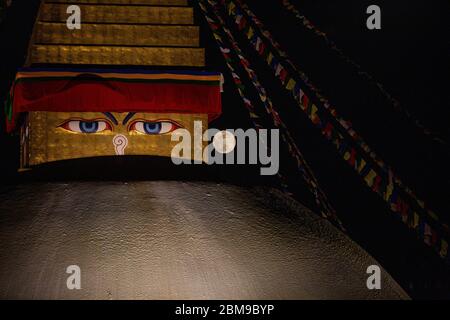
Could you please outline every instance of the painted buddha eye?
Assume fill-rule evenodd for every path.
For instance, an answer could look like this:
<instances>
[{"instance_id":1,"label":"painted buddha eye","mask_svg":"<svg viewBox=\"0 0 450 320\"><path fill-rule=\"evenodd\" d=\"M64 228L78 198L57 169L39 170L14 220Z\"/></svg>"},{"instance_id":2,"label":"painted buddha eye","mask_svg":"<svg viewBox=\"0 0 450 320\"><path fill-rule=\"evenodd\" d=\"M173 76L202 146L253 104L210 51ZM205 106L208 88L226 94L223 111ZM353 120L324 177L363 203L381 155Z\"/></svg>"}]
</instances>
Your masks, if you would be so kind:
<instances>
[{"instance_id":1,"label":"painted buddha eye","mask_svg":"<svg viewBox=\"0 0 450 320\"><path fill-rule=\"evenodd\" d=\"M109 130L112 131L112 127L110 123L106 121L102 120L69 120L62 124L60 127L69 131L79 133L85 133L89 134L98 133Z\"/></svg>"},{"instance_id":2,"label":"painted buddha eye","mask_svg":"<svg viewBox=\"0 0 450 320\"><path fill-rule=\"evenodd\" d=\"M149 121L137 120L130 124L129 131L134 131L142 134L153 135L159 135L169 133L181 127L181 126L172 121Z\"/></svg>"}]
</instances>

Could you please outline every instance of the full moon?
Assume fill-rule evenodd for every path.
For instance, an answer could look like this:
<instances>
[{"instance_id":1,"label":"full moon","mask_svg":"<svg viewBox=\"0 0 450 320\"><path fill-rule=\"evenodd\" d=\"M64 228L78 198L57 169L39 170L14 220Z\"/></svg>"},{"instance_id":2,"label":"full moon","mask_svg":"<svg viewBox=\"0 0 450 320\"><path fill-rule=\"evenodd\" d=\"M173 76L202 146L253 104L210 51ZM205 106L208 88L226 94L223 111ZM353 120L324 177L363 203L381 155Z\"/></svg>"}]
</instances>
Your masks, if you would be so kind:
<instances>
[{"instance_id":1,"label":"full moon","mask_svg":"<svg viewBox=\"0 0 450 320\"><path fill-rule=\"evenodd\" d=\"M214 135L213 142L214 149L223 154L229 153L229 152L233 151L236 145L236 141L235 136L230 132L225 130L219 132Z\"/></svg>"}]
</instances>

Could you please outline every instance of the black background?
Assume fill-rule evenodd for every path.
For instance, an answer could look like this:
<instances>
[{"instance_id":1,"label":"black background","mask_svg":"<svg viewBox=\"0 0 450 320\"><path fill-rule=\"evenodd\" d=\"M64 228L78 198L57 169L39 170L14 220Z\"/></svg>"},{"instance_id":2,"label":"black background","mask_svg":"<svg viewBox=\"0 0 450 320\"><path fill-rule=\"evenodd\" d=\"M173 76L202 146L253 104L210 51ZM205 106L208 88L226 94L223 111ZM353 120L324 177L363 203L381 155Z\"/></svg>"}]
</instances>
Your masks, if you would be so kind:
<instances>
[{"instance_id":1,"label":"black background","mask_svg":"<svg viewBox=\"0 0 450 320\"><path fill-rule=\"evenodd\" d=\"M423 136L382 98L377 89L340 60L315 37L301 28L293 17L284 10L278 0L247 0L248 5L269 29L295 62L323 92L342 115L353 122L354 126L379 155L395 168L396 172L447 221L449 221L449 142L448 109L449 40L448 29L449 2L444 0L386 1L348 0L344 1L320 0L291 0L318 28L327 33L346 54L358 63L387 89L411 113L446 142L445 146ZM352 238L378 260L413 298L450 298L450 284L449 268L387 209L385 203L367 189L362 181L340 158L333 149L307 121L272 75L271 71L260 61L249 47L242 46L266 89L296 138L301 149ZM39 0L14 0L0 27L0 94L3 101L18 67L22 67ZM197 22L202 28L202 43L207 49L208 68L223 72L226 78L223 116L211 126L222 128L245 128L251 125L207 25L197 11ZM0 135L2 183L21 183L16 173L18 154L17 136ZM382 30L367 30L366 25L366 8L372 4L380 5L382 14ZM311 207L312 200L301 183L290 181L296 197ZM286 156L281 163L281 173L289 173L294 169ZM246 168L239 168L234 175L225 174L230 179L241 177ZM51 164L41 175L46 180L52 170ZM114 162L108 165L127 166L126 162ZM1 115L1 129L3 133L4 114ZM89 163L83 162L81 168L89 167ZM65 163L56 166L64 171Z\"/></svg>"}]
</instances>

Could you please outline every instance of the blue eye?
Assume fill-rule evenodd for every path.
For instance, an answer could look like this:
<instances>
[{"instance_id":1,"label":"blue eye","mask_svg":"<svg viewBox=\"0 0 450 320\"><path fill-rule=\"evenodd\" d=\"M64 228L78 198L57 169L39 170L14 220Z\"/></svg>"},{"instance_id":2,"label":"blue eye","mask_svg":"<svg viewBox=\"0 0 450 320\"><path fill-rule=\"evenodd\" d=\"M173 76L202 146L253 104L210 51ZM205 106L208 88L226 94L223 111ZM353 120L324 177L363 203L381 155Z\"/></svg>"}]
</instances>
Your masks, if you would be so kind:
<instances>
[{"instance_id":1,"label":"blue eye","mask_svg":"<svg viewBox=\"0 0 450 320\"><path fill-rule=\"evenodd\" d=\"M142 134L153 135L159 135L169 133L181 127L175 123L171 121L140 121L140 120L132 123L129 128L129 131L134 131Z\"/></svg>"},{"instance_id":2,"label":"blue eye","mask_svg":"<svg viewBox=\"0 0 450 320\"><path fill-rule=\"evenodd\" d=\"M145 133L150 134L157 134L161 132L161 123L157 122L145 122L143 125L143 126Z\"/></svg>"},{"instance_id":3,"label":"blue eye","mask_svg":"<svg viewBox=\"0 0 450 320\"><path fill-rule=\"evenodd\" d=\"M93 133L97 132L99 127L99 123L96 121L88 122L84 121L80 121L79 123L79 127L82 133Z\"/></svg>"},{"instance_id":4,"label":"blue eye","mask_svg":"<svg viewBox=\"0 0 450 320\"><path fill-rule=\"evenodd\" d=\"M90 134L102 132L108 130L112 131L112 127L107 121L97 120L68 120L60 126L62 128L72 132L79 133L83 133Z\"/></svg>"}]
</instances>

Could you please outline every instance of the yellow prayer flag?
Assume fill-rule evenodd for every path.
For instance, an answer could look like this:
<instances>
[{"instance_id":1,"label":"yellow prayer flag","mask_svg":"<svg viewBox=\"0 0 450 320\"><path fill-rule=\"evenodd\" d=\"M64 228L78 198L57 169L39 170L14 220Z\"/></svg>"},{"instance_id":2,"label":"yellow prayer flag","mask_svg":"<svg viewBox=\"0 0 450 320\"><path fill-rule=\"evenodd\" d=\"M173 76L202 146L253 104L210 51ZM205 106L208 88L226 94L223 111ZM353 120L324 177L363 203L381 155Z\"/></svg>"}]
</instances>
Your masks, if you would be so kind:
<instances>
[{"instance_id":1,"label":"yellow prayer flag","mask_svg":"<svg viewBox=\"0 0 450 320\"><path fill-rule=\"evenodd\" d=\"M369 187L372 187L374 182L374 180L376 176L376 172L372 169L371 169L368 174L365 178L365 180Z\"/></svg>"},{"instance_id":2,"label":"yellow prayer flag","mask_svg":"<svg viewBox=\"0 0 450 320\"><path fill-rule=\"evenodd\" d=\"M441 248L440 253L441 257L445 258L448 254L448 244L446 240L442 239L441 242Z\"/></svg>"},{"instance_id":3,"label":"yellow prayer flag","mask_svg":"<svg viewBox=\"0 0 450 320\"><path fill-rule=\"evenodd\" d=\"M250 27L247 33L247 38L250 39L253 37L254 33L254 29L251 27Z\"/></svg>"},{"instance_id":4,"label":"yellow prayer flag","mask_svg":"<svg viewBox=\"0 0 450 320\"><path fill-rule=\"evenodd\" d=\"M269 64L271 64L274 57L272 53L270 52L267 58L268 65Z\"/></svg>"},{"instance_id":5,"label":"yellow prayer flag","mask_svg":"<svg viewBox=\"0 0 450 320\"><path fill-rule=\"evenodd\" d=\"M295 87L296 83L296 81L295 80L291 78L288 82L286 86L287 91L288 90L291 90Z\"/></svg>"},{"instance_id":6,"label":"yellow prayer flag","mask_svg":"<svg viewBox=\"0 0 450 320\"><path fill-rule=\"evenodd\" d=\"M385 201L388 201L390 198L393 192L393 185L391 181L387 186L385 196Z\"/></svg>"},{"instance_id":7,"label":"yellow prayer flag","mask_svg":"<svg viewBox=\"0 0 450 320\"><path fill-rule=\"evenodd\" d=\"M357 170L359 173L363 170L366 164L366 161L363 159L361 159L361 161Z\"/></svg>"}]
</instances>

